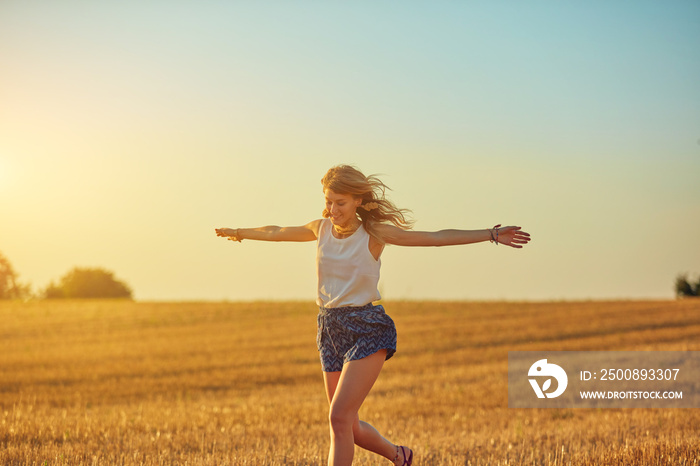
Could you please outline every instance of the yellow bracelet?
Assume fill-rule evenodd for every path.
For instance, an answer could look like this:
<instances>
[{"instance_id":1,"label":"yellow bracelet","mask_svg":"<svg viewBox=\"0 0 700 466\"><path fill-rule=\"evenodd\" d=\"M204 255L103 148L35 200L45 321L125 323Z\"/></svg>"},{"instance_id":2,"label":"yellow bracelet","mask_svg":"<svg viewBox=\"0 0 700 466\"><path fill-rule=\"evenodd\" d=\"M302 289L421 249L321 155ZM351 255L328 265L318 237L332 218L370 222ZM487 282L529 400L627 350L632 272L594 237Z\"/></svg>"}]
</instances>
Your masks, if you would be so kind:
<instances>
[{"instance_id":1,"label":"yellow bracelet","mask_svg":"<svg viewBox=\"0 0 700 466\"><path fill-rule=\"evenodd\" d=\"M227 239L233 241L241 242L242 241L239 235L239 229L236 229L234 235L231 235L227 236Z\"/></svg>"}]
</instances>

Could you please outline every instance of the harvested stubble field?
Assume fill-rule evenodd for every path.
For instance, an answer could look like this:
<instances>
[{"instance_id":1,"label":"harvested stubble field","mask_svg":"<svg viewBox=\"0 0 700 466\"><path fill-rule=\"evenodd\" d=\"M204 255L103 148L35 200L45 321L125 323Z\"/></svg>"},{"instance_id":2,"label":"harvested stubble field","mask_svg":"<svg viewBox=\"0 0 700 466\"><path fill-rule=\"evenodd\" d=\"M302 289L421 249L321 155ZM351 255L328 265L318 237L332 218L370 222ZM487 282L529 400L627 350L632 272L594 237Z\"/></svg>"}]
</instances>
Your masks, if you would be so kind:
<instances>
[{"instance_id":1,"label":"harvested stubble field","mask_svg":"<svg viewBox=\"0 0 700 466\"><path fill-rule=\"evenodd\" d=\"M328 447L327 406L315 343L316 308L310 303L149 303L114 301L0 303L0 464L43 465L81 464L188 465L324 465ZM386 366L359 414L393 441L413 446L417 465L700 465L700 409L508 409L507 404L507 352L517 350L700 350L700 300L677 301L565 302L530 303L406 302L384 303L399 328L399 350ZM355 464L390 464L357 448Z\"/></svg>"}]
</instances>

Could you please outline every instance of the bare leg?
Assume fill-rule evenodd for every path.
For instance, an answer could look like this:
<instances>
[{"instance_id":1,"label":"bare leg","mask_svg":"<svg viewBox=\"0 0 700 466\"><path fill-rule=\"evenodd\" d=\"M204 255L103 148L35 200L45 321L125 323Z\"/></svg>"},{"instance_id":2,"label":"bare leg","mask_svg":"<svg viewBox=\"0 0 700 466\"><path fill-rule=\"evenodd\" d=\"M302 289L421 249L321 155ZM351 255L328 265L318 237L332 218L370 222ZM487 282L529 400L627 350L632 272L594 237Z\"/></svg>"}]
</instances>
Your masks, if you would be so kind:
<instances>
[{"instance_id":1,"label":"bare leg","mask_svg":"<svg viewBox=\"0 0 700 466\"><path fill-rule=\"evenodd\" d=\"M397 451L397 446L392 443L379 434L379 433L373 426L366 422L360 421L358 416L354 425L353 426L353 432L355 443L362 448L376 453L390 460L395 458Z\"/></svg>"},{"instance_id":2,"label":"bare leg","mask_svg":"<svg viewBox=\"0 0 700 466\"><path fill-rule=\"evenodd\" d=\"M372 438L372 445L383 445L375 436L383 440L375 430L365 428L359 423L358 412L360 407L376 380L383 366L387 350L381 350L362 359L348 362L344 365L333 394L330 409L330 415L331 447L329 455L329 466L350 466L353 460L355 439L354 434L354 424L358 425L358 433L364 433ZM389 459L393 459L394 452Z\"/></svg>"},{"instance_id":3,"label":"bare leg","mask_svg":"<svg viewBox=\"0 0 700 466\"><path fill-rule=\"evenodd\" d=\"M356 415L353 425L353 431L354 443L362 448L378 454L392 461L396 457L397 446L386 439L371 425L359 419L359 415ZM324 378L329 404L332 402L341 373L340 371L337 372L324 372Z\"/></svg>"}]
</instances>

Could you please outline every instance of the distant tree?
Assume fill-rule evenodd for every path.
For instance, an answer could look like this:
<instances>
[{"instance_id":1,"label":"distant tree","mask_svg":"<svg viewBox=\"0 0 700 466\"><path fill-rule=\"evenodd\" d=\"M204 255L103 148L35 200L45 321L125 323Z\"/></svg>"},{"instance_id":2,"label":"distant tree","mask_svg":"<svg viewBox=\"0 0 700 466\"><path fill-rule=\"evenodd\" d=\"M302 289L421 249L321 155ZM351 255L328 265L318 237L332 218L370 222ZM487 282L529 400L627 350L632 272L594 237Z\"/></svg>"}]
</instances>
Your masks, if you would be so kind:
<instances>
[{"instance_id":1,"label":"distant tree","mask_svg":"<svg viewBox=\"0 0 700 466\"><path fill-rule=\"evenodd\" d=\"M16 280L18 276L8 259L0 253L0 299L14 299L26 297L30 295L30 286L21 284Z\"/></svg>"},{"instance_id":2,"label":"distant tree","mask_svg":"<svg viewBox=\"0 0 700 466\"><path fill-rule=\"evenodd\" d=\"M64 294L63 289L52 281L43 292L43 297L46 299L52 299L65 298Z\"/></svg>"},{"instance_id":3,"label":"distant tree","mask_svg":"<svg viewBox=\"0 0 700 466\"><path fill-rule=\"evenodd\" d=\"M132 291L128 285L121 281L117 280L112 272L99 268L78 268L76 267L61 278L58 284L51 282L44 292L44 297L48 299L65 298L132 298Z\"/></svg>"},{"instance_id":4,"label":"distant tree","mask_svg":"<svg viewBox=\"0 0 700 466\"><path fill-rule=\"evenodd\" d=\"M700 293L700 276L696 284L692 284L688 279L687 274L682 274L677 276L675 284L675 290L677 298L684 297L689 297L698 296Z\"/></svg>"}]
</instances>

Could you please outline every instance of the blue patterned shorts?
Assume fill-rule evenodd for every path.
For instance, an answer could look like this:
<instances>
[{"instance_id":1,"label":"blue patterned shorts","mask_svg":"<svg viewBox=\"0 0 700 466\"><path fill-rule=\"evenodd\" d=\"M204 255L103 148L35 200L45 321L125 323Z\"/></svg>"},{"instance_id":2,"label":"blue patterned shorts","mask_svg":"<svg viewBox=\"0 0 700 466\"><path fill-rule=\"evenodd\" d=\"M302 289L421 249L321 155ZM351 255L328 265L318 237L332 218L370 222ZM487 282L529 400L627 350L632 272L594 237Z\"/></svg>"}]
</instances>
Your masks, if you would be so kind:
<instances>
[{"instance_id":1,"label":"blue patterned shorts","mask_svg":"<svg viewBox=\"0 0 700 466\"><path fill-rule=\"evenodd\" d=\"M394 322L385 312L384 308L380 305L370 304L358 307L325 308L321 306L318 316L317 345L320 355L323 371L328 372L341 371L344 363L369 356L382 349L387 349L386 359L391 358L396 351L397 335Z\"/></svg>"}]
</instances>

